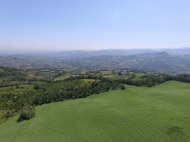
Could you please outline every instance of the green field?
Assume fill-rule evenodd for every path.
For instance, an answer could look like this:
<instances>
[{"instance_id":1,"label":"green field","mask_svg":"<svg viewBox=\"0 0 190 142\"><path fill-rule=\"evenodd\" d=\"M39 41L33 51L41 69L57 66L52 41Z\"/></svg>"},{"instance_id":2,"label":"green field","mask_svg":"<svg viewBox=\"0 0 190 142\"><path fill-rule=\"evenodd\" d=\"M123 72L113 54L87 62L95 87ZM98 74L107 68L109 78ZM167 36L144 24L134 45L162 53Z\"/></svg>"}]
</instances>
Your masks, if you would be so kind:
<instances>
[{"instance_id":1,"label":"green field","mask_svg":"<svg viewBox=\"0 0 190 142\"><path fill-rule=\"evenodd\" d=\"M82 81L87 82L94 82L96 80L94 79L81 79Z\"/></svg>"},{"instance_id":2,"label":"green field","mask_svg":"<svg viewBox=\"0 0 190 142\"><path fill-rule=\"evenodd\" d=\"M139 142L188 142L190 139L190 109L189 105L190 95L190 84L172 81L150 88L142 87L126 86L126 90L119 90L107 92L81 99L70 100L62 102L47 104L36 107L36 116L30 120L27 121L17 122L18 116L10 119L0 125L0 142L12 141L13 142L50 142L54 141L77 142Z\"/></svg>"},{"instance_id":3,"label":"green field","mask_svg":"<svg viewBox=\"0 0 190 142\"><path fill-rule=\"evenodd\" d=\"M111 74L113 75L104 75L103 77L114 79L125 79L129 78L129 75L123 75L121 76L115 75Z\"/></svg>"},{"instance_id":4,"label":"green field","mask_svg":"<svg viewBox=\"0 0 190 142\"><path fill-rule=\"evenodd\" d=\"M136 73L135 76L136 77L132 80L140 80L143 75L146 75L142 73Z\"/></svg>"},{"instance_id":5,"label":"green field","mask_svg":"<svg viewBox=\"0 0 190 142\"><path fill-rule=\"evenodd\" d=\"M37 76L53 76L57 74L58 73L52 72L38 72Z\"/></svg>"},{"instance_id":6,"label":"green field","mask_svg":"<svg viewBox=\"0 0 190 142\"><path fill-rule=\"evenodd\" d=\"M75 77L73 76L78 76L76 75L72 75L74 74L68 72L63 74L62 75L55 78L55 82L57 80L63 80L68 78L72 76Z\"/></svg>"}]
</instances>

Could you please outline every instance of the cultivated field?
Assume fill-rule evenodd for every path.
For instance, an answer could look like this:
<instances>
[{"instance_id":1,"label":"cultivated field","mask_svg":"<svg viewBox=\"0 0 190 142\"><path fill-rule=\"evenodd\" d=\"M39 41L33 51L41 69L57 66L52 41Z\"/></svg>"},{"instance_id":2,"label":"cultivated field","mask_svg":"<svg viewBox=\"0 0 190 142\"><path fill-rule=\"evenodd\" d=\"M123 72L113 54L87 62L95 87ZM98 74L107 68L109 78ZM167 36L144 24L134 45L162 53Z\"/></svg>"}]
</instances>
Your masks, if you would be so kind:
<instances>
[{"instance_id":1,"label":"cultivated field","mask_svg":"<svg viewBox=\"0 0 190 142\"><path fill-rule=\"evenodd\" d=\"M120 90L112 91L95 95L82 99L78 99L55 103L48 104L36 107L36 116L30 120L27 121L17 122L18 116L15 117L7 121L0 125L0 141L3 142L9 141L16 142L50 142L54 141L77 142L82 142L86 141L93 142L127 142L146 142L188 142L190 138L190 109L189 105L190 95L190 84L172 81L150 88L142 87L126 86L126 90Z\"/></svg>"}]
</instances>

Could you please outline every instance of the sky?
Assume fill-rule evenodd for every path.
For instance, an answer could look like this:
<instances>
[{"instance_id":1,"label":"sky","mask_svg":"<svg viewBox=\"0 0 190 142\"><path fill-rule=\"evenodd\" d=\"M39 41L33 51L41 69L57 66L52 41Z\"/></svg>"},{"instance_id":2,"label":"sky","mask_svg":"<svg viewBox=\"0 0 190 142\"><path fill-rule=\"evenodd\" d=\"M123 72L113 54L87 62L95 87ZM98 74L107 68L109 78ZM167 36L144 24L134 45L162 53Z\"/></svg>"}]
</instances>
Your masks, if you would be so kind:
<instances>
[{"instance_id":1,"label":"sky","mask_svg":"<svg viewBox=\"0 0 190 142\"><path fill-rule=\"evenodd\" d=\"M0 0L0 50L79 50L88 50L111 49L130 49L169 48L173 48L190 47L190 0Z\"/></svg>"}]
</instances>

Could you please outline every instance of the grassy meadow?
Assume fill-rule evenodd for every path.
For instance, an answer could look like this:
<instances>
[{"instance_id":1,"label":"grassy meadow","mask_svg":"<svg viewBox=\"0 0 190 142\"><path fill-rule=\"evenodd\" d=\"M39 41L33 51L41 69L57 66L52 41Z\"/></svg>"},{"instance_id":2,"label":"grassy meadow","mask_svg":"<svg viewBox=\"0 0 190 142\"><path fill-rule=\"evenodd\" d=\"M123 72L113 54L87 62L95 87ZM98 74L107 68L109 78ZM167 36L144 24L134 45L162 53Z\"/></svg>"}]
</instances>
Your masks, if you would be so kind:
<instances>
[{"instance_id":1,"label":"grassy meadow","mask_svg":"<svg viewBox=\"0 0 190 142\"><path fill-rule=\"evenodd\" d=\"M128 75L124 75L120 76L111 74L112 75L104 75L103 77L114 79L126 79L130 76Z\"/></svg>"},{"instance_id":2,"label":"grassy meadow","mask_svg":"<svg viewBox=\"0 0 190 142\"><path fill-rule=\"evenodd\" d=\"M17 142L44 142L42 141L50 142L54 141L77 142L120 142L124 141L135 142L188 142L190 138L190 109L189 105L190 95L190 84L172 81L150 88L142 87L126 86L126 90L117 90L90 96L86 98L70 100L66 101L42 105L36 107L36 116L28 121L17 122L19 116L16 116L1 124L0 125L0 141L3 142L10 142L8 141Z\"/></svg>"},{"instance_id":3,"label":"grassy meadow","mask_svg":"<svg viewBox=\"0 0 190 142\"><path fill-rule=\"evenodd\" d=\"M62 75L55 78L55 81L59 80L63 80L68 78L72 76L78 76L76 75L71 74L73 73L67 72L63 74Z\"/></svg>"}]
</instances>

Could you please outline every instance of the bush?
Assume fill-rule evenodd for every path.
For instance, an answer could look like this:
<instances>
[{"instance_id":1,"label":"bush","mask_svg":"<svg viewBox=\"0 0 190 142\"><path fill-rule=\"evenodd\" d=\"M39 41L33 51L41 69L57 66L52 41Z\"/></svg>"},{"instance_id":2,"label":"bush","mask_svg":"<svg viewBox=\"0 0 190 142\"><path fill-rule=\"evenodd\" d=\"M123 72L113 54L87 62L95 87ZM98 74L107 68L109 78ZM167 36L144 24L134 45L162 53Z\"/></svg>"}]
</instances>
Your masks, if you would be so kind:
<instances>
[{"instance_id":1,"label":"bush","mask_svg":"<svg viewBox=\"0 0 190 142\"><path fill-rule=\"evenodd\" d=\"M122 84L121 86L120 84L120 89L125 90L125 86Z\"/></svg>"},{"instance_id":2,"label":"bush","mask_svg":"<svg viewBox=\"0 0 190 142\"><path fill-rule=\"evenodd\" d=\"M12 116L12 112L9 110L8 110L5 115L6 118L8 118Z\"/></svg>"},{"instance_id":3,"label":"bush","mask_svg":"<svg viewBox=\"0 0 190 142\"><path fill-rule=\"evenodd\" d=\"M34 112L34 106L28 105L27 105L23 107L21 111L20 118L21 119L26 120L31 118L34 117L35 113Z\"/></svg>"}]
</instances>

